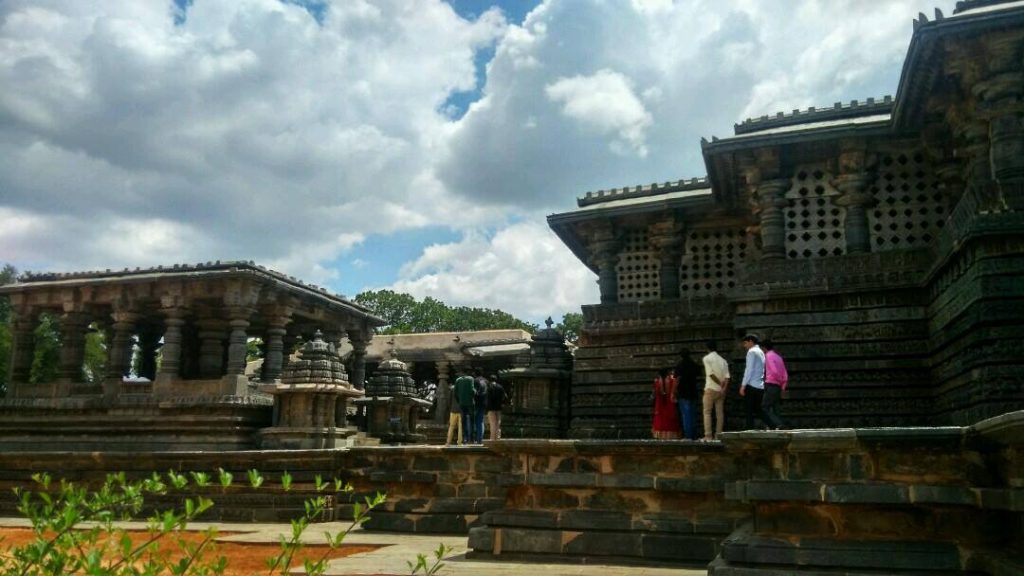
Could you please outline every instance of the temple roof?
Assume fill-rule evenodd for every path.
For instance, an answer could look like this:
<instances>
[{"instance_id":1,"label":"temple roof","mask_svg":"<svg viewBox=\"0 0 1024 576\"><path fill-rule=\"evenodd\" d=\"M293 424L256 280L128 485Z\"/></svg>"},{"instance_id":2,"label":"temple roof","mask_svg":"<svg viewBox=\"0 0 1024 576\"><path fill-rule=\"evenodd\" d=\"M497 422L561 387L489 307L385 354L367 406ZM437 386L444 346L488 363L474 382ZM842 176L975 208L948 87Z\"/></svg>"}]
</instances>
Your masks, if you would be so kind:
<instances>
[{"instance_id":1,"label":"temple roof","mask_svg":"<svg viewBox=\"0 0 1024 576\"><path fill-rule=\"evenodd\" d=\"M526 349L531 337L529 332L519 329L503 329L457 332L441 332L410 334L378 334L373 336L367 347L367 361L381 361L388 358L394 357L409 361L455 361L465 359L469 356L515 355ZM342 351L347 352L346 346L343 342Z\"/></svg>"},{"instance_id":2,"label":"temple roof","mask_svg":"<svg viewBox=\"0 0 1024 576\"><path fill-rule=\"evenodd\" d=\"M806 110L794 110L790 113L780 112L773 116L764 115L759 118L748 119L734 126L734 133L738 136L767 131L779 131L783 128L798 126L802 129L815 125L825 124L848 119L860 119L866 117L883 117L888 118L893 108L893 96L887 95L881 100L870 98L863 102L853 100L847 104L836 102L831 108L819 108L811 107Z\"/></svg>"},{"instance_id":3,"label":"temple roof","mask_svg":"<svg viewBox=\"0 0 1024 576\"><path fill-rule=\"evenodd\" d=\"M195 280L243 276L252 278L261 283L270 283L298 297L352 313L367 320L371 326L384 325L384 320L376 316L367 308L349 300L342 295L330 293L324 288L267 268L250 261L216 261L196 264L178 264L145 268L67 272L23 273L17 283L0 286L0 294L10 294L59 287L99 286L117 284L135 284L170 279Z\"/></svg>"}]
</instances>

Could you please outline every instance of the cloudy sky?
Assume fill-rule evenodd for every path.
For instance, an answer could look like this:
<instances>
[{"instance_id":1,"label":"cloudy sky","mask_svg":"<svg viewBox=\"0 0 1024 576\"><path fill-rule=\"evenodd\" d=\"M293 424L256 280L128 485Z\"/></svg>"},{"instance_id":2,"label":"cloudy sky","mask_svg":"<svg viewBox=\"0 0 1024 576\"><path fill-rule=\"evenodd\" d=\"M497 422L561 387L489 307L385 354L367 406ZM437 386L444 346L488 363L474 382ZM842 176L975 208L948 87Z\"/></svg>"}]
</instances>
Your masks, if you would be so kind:
<instances>
[{"instance_id":1,"label":"cloudy sky","mask_svg":"<svg viewBox=\"0 0 1024 576\"><path fill-rule=\"evenodd\" d=\"M938 7L951 14L953 0L451 0L0 0L0 260L22 269L63 271L235 259L252 260L351 296L364 289L388 287L457 304L502 308L533 322L597 301L596 278L547 230L544 215L573 209L575 197L589 190L704 175L699 137L731 134L733 123L749 116L894 93L916 13Z\"/></svg>"}]
</instances>

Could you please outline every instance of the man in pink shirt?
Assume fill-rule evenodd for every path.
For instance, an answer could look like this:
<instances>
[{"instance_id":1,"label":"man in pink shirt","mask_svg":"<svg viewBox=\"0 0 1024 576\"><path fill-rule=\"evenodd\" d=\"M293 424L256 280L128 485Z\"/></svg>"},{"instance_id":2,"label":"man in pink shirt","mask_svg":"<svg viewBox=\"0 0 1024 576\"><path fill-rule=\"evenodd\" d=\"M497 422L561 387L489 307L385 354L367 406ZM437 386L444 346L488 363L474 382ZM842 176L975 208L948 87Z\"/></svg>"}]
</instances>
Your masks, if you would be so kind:
<instances>
[{"instance_id":1,"label":"man in pink shirt","mask_svg":"<svg viewBox=\"0 0 1024 576\"><path fill-rule=\"evenodd\" d=\"M769 426L776 430L786 428L785 424L778 412L781 401L781 396L788 383L788 374L783 359L774 349L773 343L768 339L760 343L765 352L765 375L764 380L765 388L762 406L763 412L768 422Z\"/></svg>"}]
</instances>

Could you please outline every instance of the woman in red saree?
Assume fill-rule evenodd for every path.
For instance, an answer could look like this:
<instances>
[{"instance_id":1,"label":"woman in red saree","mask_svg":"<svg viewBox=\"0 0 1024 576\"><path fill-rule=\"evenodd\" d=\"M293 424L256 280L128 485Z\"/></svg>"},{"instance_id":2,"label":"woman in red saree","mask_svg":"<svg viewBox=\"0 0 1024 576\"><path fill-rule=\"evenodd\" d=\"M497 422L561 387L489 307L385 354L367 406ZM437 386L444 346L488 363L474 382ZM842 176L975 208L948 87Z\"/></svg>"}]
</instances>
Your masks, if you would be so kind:
<instances>
[{"instance_id":1,"label":"woman in red saree","mask_svg":"<svg viewBox=\"0 0 1024 576\"><path fill-rule=\"evenodd\" d=\"M654 439L677 439L681 437L681 427L679 417L679 412L676 408L676 391L677 381L668 368L660 370L654 382L654 405L652 435Z\"/></svg>"}]
</instances>

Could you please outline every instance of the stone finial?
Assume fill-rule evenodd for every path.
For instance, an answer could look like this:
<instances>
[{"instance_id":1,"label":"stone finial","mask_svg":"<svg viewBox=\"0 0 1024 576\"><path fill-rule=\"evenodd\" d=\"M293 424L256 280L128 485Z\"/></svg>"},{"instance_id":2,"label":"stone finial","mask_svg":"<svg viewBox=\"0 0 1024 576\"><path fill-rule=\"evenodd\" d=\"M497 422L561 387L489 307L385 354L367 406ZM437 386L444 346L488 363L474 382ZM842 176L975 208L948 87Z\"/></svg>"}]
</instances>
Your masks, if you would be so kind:
<instances>
[{"instance_id":1,"label":"stone finial","mask_svg":"<svg viewBox=\"0 0 1024 576\"><path fill-rule=\"evenodd\" d=\"M544 322L547 328L550 329L554 323L551 317L549 316Z\"/></svg>"}]
</instances>

